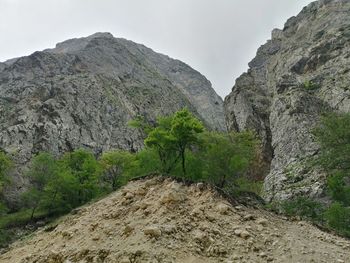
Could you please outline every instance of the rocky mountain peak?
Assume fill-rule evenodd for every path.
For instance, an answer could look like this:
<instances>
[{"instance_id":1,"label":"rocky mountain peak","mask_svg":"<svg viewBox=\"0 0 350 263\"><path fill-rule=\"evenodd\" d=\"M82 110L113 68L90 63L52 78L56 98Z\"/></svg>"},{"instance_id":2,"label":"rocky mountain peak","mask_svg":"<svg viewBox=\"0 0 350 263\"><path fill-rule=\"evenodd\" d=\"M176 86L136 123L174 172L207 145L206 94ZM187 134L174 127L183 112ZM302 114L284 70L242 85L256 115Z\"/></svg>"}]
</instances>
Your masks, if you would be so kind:
<instances>
[{"instance_id":1,"label":"rocky mountain peak","mask_svg":"<svg viewBox=\"0 0 350 263\"><path fill-rule=\"evenodd\" d=\"M112 149L122 149L136 151L143 146L143 138L140 132L127 126L129 121L137 116L141 116L150 121L154 121L158 116L170 114L184 107L189 109L204 122L208 129L217 130L225 130L222 99L216 94L208 80L198 72L182 62L156 52L142 45L123 39L114 38L110 33L97 33L88 37L70 40L57 44L56 48L38 52L0 64L0 149L13 156L18 164L26 165L33 155L41 151L47 151L57 155L79 148L88 148L97 154ZM20 188L24 181L18 178L15 189Z\"/></svg>"},{"instance_id":2,"label":"rocky mountain peak","mask_svg":"<svg viewBox=\"0 0 350 263\"><path fill-rule=\"evenodd\" d=\"M44 51L55 53L75 53L80 51L87 47L93 40L100 39L106 40L110 39L114 39L114 37L111 33L105 32L99 32L94 34L87 37L77 38L64 41L65 42L58 43L54 49L48 49Z\"/></svg>"}]
</instances>

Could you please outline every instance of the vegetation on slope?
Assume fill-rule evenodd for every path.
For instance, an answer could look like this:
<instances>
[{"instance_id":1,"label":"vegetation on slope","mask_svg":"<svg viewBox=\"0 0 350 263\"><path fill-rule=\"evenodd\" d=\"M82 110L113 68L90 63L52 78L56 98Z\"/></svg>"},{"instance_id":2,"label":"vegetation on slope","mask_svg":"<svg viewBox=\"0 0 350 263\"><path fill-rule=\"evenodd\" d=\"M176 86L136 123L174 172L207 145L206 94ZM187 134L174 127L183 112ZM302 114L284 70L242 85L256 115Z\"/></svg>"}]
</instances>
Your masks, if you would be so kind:
<instances>
[{"instance_id":1,"label":"vegetation on slope","mask_svg":"<svg viewBox=\"0 0 350 263\"><path fill-rule=\"evenodd\" d=\"M258 156L260 144L252 132L233 133L207 132L202 123L185 108L169 116L159 117L155 125L146 124L139 118L131 122L131 126L141 129L145 135L145 148L136 154L120 150L106 152L97 157L87 150L79 149L57 158L48 153L40 153L33 158L26 174L30 187L21 196L22 203L20 211L7 211L4 204L1 210L3 214L0 220L0 229L3 238L0 242L0 247L8 243L9 227L15 225L23 225L47 217L53 217L64 214L81 205L114 191L131 179L152 174L158 174L174 177L186 181L196 182L200 181L209 183L234 194L244 191L260 191L261 183L250 183L242 177ZM5 178L12 164L9 158L2 152L0 159L2 170L1 178ZM2 179L3 184L10 184L11 182Z\"/></svg>"},{"instance_id":2,"label":"vegetation on slope","mask_svg":"<svg viewBox=\"0 0 350 263\"><path fill-rule=\"evenodd\" d=\"M279 205L283 212L289 215L295 215L310 219L319 224L330 228L343 236L350 237L350 114L332 114L323 116L319 125L314 131L314 135L320 146L320 153L310 165L321 167L327 175L327 192L328 196L331 201L328 206L313 200L308 199L304 197L298 197L293 200L283 202Z\"/></svg>"}]
</instances>

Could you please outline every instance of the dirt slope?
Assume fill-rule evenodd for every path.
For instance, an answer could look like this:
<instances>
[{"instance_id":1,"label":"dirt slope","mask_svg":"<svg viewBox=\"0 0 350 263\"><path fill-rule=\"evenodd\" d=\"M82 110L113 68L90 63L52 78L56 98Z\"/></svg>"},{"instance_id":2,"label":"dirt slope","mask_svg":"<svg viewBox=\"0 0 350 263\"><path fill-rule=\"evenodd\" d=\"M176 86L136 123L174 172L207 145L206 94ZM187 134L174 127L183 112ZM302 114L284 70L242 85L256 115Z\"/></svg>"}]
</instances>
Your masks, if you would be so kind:
<instances>
[{"instance_id":1,"label":"dirt slope","mask_svg":"<svg viewBox=\"0 0 350 263\"><path fill-rule=\"evenodd\" d=\"M350 242L346 240L321 231L305 222L289 222L265 211L240 206L232 207L217 194L201 185L185 186L169 180L155 179L131 182L121 190L96 203L76 210L74 215L64 217L55 229L41 229L27 240L15 243L11 249L0 257L0 263L34 262L38 263L109 262L131 263L146 262L152 263L161 262L197 263L204 262L301 262L350 262Z\"/></svg>"}]
</instances>

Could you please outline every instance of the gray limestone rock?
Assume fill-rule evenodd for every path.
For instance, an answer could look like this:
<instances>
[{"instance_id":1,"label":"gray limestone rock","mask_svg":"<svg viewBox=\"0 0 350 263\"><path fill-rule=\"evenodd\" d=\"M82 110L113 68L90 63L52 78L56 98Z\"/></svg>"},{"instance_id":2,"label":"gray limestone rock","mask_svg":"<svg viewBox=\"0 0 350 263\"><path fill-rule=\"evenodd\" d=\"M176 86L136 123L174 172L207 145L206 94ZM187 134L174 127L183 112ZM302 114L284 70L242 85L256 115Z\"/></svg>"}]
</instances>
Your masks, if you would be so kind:
<instances>
[{"instance_id":1,"label":"gray limestone rock","mask_svg":"<svg viewBox=\"0 0 350 263\"><path fill-rule=\"evenodd\" d=\"M79 148L87 148L97 154L112 149L139 150L143 144L143 135L138 131L128 127L128 121L140 115L152 122L157 116L170 114L184 107L188 108L203 121L210 130L225 130L222 99L215 93L210 83L205 77L182 62L157 53L142 45L123 39L114 38L110 33L98 33L85 38L73 39L57 44L56 48L36 52L29 56L13 59L0 64L0 149L12 155L20 166L25 166L33 155L41 151L48 151L57 155ZM20 188L24 182L18 176L15 187Z\"/></svg>"},{"instance_id":2,"label":"gray limestone rock","mask_svg":"<svg viewBox=\"0 0 350 263\"><path fill-rule=\"evenodd\" d=\"M300 195L304 195L320 198L324 197L325 175L321 172L310 168L308 161L318 153L318 146L313 137L311 131L317 124L322 113L326 111L349 112L350 108L350 0L328 0L314 2L305 7L300 14L288 20L283 30L274 30L271 39L259 49L255 58L249 63L250 69L237 79L230 95L226 97L225 102L226 121L229 129L236 130L253 129L258 133L262 140L264 148L264 159L270 168L265 179L265 196L267 200L284 200Z\"/></svg>"}]
</instances>

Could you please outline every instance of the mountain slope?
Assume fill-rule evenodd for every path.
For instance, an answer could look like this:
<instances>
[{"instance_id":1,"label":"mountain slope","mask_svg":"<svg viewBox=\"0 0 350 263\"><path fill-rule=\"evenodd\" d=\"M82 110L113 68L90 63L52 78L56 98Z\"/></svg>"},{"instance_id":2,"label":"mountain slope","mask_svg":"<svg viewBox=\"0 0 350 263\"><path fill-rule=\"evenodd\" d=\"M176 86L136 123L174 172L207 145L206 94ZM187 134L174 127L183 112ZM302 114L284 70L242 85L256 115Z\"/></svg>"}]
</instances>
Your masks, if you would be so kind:
<instances>
[{"instance_id":1,"label":"mountain slope","mask_svg":"<svg viewBox=\"0 0 350 263\"><path fill-rule=\"evenodd\" d=\"M139 262L177 262L181 263L208 262L325 262L346 262L350 257L350 241L324 233L305 222L293 222L287 221L265 211L242 206L233 207L213 190L208 189L202 184L186 186L161 177L145 180L132 182L117 192L94 204L80 208L71 215L64 217L56 227L48 227L40 230L26 240L15 243L9 251L0 257L0 262L22 263L31 262L43 263L54 262L120 262L124 263Z\"/></svg>"},{"instance_id":2,"label":"mountain slope","mask_svg":"<svg viewBox=\"0 0 350 263\"><path fill-rule=\"evenodd\" d=\"M300 14L289 19L282 30L275 29L272 33L272 39L259 48L256 56L249 64L249 70L237 79L230 95L225 98L225 107L227 122L230 129L236 130L253 129L259 134L263 141L264 147L265 160L270 169L265 181L266 200L282 200L301 195L319 198L324 196L325 176L320 172L308 167L308 158L316 155L319 149L311 133L323 113L327 111L344 112L350 112L350 15L350 2L346 0L324 0L314 2L304 8Z\"/></svg>"},{"instance_id":3,"label":"mountain slope","mask_svg":"<svg viewBox=\"0 0 350 263\"><path fill-rule=\"evenodd\" d=\"M34 53L30 56L14 59L0 64L0 149L12 155L18 164L26 164L33 155L41 151L48 151L58 155L64 152L83 147L90 149L97 154L110 149L123 149L135 151L141 148L143 143L141 134L127 125L128 121L137 116L142 116L153 122L157 116L170 114L186 106L205 123L209 129L224 130L223 103L221 99L212 88L210 83L205 77L182 62L157 53L146 47L123 39L118 39L107 33L97 33L89 37L70 40L57 44L56 48Z\"/></svg>"}]
</instances>

